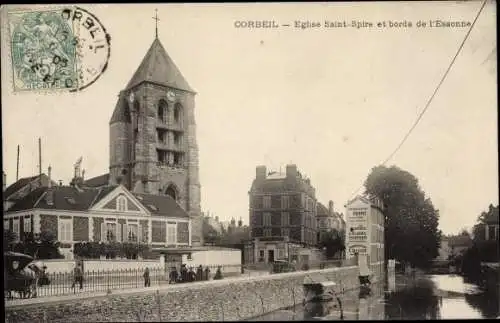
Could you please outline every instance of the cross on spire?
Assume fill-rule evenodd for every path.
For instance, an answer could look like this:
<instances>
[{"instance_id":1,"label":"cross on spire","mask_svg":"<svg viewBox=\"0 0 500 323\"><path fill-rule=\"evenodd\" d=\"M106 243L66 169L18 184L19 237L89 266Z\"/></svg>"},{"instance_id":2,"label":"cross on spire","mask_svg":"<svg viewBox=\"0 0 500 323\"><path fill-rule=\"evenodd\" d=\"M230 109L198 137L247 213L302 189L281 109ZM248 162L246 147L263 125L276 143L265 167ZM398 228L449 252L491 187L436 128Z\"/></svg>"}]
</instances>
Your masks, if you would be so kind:
<instances>
[{"instance_id":1,"label":"cross on spire","mask_svg":"<svg viewBox=\"0 0 500 323\"><path fill-rule=\"evenodd\" d=\"M152 18L155 20L156 29L155 27L155 33L156 31L155 35L157 39L158 37L158 21L160 20L157 15L157 11L159 10L155 9L155 17Z\"/></svg>"}]
</instances>

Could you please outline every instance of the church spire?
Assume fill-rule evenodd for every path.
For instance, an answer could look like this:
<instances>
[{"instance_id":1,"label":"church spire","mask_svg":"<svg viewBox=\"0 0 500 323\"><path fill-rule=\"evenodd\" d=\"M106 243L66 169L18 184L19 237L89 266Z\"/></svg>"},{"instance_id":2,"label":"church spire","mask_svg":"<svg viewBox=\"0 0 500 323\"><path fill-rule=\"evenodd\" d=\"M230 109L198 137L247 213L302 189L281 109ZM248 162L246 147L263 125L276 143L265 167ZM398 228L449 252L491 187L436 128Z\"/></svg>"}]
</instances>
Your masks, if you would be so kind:
<instances>
[{"instance_id":1,"label":"church spire","mask_svg":"<svg viewBox=\"0 0 500 323\"><path fill-rule=\"evenodd\" d=\"M159 10L155 9L155 17L152 18L155 20L155 38L158 39L158 22L160 19L158 18L157 11Z\"/></svg>"}]
</instances>

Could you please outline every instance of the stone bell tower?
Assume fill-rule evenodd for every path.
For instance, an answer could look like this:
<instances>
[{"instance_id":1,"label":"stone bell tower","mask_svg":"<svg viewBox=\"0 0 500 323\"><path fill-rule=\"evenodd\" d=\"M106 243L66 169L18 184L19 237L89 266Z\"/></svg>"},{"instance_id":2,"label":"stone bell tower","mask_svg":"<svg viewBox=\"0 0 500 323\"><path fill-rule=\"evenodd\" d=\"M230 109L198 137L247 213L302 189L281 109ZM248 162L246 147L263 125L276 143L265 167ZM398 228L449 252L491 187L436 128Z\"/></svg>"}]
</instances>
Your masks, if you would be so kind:
<instances>
[{"instance_id":1,"label":"stone bell tower","mask_svg":"<svg viewBox=\"0 0 500 323\"><path fill-rule=\"evenodd\" d=\"M192 245L202 245L198 148L196 137L195 106L195 92L188 84L156 36L152 44L138 68L125 88L118 94L118 100L110 122L110 184L121 183L133 192L160 195L169 195L192 216Z\"/></svg>"}]
</instances>

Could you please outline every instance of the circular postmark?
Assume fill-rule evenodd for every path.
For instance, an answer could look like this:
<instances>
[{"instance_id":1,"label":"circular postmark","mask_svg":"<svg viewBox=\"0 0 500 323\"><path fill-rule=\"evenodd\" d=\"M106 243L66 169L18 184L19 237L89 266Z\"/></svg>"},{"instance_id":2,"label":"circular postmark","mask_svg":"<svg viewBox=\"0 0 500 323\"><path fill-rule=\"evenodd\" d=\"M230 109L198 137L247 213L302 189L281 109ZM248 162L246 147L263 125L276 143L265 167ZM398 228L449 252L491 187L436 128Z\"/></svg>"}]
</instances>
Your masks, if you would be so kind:
<instances>
[{"instance_id":1,"label":"circular postmark","mask_svg":"<svg viewBox=\"0 0 500 323\"><path fill-rule=\"evenodd\" d=\"M110 55L110 37L106 30L97 18L86 10L78 7L65 7L60 9L40 11L30 11L9 13L9 21L11 32L11 43L14 91L47 90L57 90L80 91L94 83L107 68Z\"/></svg>"}]
</instances>

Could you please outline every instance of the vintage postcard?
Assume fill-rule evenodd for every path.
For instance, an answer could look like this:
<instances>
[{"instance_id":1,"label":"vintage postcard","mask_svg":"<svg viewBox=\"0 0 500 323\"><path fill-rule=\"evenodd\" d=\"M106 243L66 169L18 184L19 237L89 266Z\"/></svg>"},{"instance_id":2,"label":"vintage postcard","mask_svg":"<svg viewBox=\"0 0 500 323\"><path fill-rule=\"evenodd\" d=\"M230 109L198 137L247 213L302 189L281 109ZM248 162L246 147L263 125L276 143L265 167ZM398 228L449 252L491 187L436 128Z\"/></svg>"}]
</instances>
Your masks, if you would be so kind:
<instances>
[{"instance_id":1,"label":"vintage postcard","mask_svg":"<svg viewBox=\"0 0 500 323\"><path fill-rule=\"evenodd\" d=\"M85 4L6 5L1 7L1 48L4 292L5 322L183 321L465 319L499 317L499 229L496 1L487 0L453 1L269 3Z\"/></svg>"}]
</instances>

